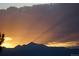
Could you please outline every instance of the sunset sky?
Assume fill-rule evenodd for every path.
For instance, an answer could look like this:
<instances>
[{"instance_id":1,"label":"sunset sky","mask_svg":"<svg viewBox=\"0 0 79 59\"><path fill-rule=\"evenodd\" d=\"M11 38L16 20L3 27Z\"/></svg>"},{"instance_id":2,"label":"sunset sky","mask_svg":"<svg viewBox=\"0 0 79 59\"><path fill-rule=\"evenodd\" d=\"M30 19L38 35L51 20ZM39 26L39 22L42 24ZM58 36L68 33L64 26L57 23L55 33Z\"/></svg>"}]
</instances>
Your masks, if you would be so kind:
<instances>
[{"instance_id":1,"label":"sunset sky","mask_svg":"<svg viewBox=\"0 0 79 59\"><path fill-rule=\"evenodd\" d=\"M18 45L22 45L27 44L31 42L34 42L39 44L43 44L48 46L65 47L77 46L79 45L78 41L79 43L79 4L39 4L41 5L37 4L30 4L32 3L24 4L17 4L19 3L15 4L4 3L0 4L0 32L5 34L6 35L5 39L6 39L2 45L3 46L7 47L8 48L13 48L17 46Z\"/></svg>"}]
</instances>

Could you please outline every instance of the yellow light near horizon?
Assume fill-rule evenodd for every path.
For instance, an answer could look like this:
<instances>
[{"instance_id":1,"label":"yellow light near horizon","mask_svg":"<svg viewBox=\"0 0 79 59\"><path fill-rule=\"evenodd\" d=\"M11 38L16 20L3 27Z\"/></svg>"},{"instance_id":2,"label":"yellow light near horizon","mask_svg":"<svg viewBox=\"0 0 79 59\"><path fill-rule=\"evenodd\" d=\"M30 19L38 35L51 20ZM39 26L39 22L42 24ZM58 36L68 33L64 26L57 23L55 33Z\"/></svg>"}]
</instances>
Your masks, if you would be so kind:
<instances>
[{"instance_id":1,"label":"yellow light near horizon","mask_svg":"<svg viewBox=\"0 0 79 59\"><path fill-rule=\"evenodd\" d=\"M11 44L7 43L4 43L0 46L7 48L13 48L15 47Z\"/></svg>"},{"instance_id":2,"label":"yellow light near horizon","mask_svg":"<svg viewBox=\"0 0 79 59\"><path fill-rule=\"evenodd\" d=\"M10 37L5 37L4 39L8 41L13 39Z\"/></svg>"},{"instance_id":3,"label":"yellow light near horizon","mask_svg":"<svg viewBox=\"0 0 79 59\"><path fill-rule=\"evenodd\" d=\"M67 44L61 43L57 43L59 44L50 44L46 46L53 47L68 47L72 46Z\"/></svg>"},{"instance_id":4,"label":"yellow light near horizon","mask_svg":"<svg viewBox=\"0 0 79 59\"><path fill-rule=\"evenodd\" d=\"M46 45L46 46L51 47L68 47L77 46L77 43L79 42L75 42L71 41L72 42L50 42L47 44Z\"/></svg>"},{"instance_id":5,"label":"yellow light near horizon","mask_svg":"<svg viewBox=\"0 0 79 59\"><path fill-rule=\"evenodd\" d=\"M14 45L10 42L8 41L14 40L10 37L6 37L4 38L5 40L1 46L7 48L14 48Z\"/></svg>"}]
</instances>

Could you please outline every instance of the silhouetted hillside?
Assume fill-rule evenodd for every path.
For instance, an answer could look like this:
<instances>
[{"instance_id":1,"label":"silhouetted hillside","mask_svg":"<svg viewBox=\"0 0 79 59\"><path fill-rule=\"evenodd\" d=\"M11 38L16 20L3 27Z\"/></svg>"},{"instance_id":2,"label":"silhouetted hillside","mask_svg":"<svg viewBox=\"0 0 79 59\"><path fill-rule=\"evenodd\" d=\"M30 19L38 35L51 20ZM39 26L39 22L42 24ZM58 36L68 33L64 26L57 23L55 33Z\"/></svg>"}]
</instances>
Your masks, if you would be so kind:
<instances>
[{"instance_id":1,"label":"silhouetted hillside","mask_svg":"<svg viewBox=\"0 0 79 59\"><path fill-rule=\"evenodd\" d=\"M0 54L1 55L6 55L4 56L8 55L11 56L9 55L16 56L20 56L18 55L25 56L67 56L74 55L78 55L78 53L77 53L79 50L76 50L62 47L48 47L41 44L31 43L33 42L29 43L28 45L18 46L15 48L3 48L3 52L1 53ZM76 53L73 52L76 51ZM72 53L73 53L73 54L72 55Z\"/></svg>"}]
</instances>

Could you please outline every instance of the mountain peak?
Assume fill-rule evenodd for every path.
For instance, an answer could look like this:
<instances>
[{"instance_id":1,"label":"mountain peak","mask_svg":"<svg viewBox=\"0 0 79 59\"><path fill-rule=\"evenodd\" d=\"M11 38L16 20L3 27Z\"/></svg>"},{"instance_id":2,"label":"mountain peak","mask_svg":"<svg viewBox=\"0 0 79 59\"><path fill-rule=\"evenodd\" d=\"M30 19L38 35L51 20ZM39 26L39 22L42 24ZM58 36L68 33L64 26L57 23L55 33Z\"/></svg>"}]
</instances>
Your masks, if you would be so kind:
<instances>
[{"instance_id":1,"label":"mountain peak","mask_svg":"<svg viewBox=\"0 0 79 59\"><path fill-rule=\"evenodd\" d=\"M37 43L31 42L28 44L26 45L39 45Z\"/></svg>"},{"instance_id":2,"label":"mountain peak","mask_svg":"<svg viewBox=\"0 0 79 59\"><path fill-rule=\"evenodd\" d=\"M31 44L36 44L38 43L32 42L28 43Z\"/></svg>"},{"instance_id":3,"label":"mountain peak","mask_svg":"<svg viewBox=\"0 0 79 59\"><path fill-rule=\"evenodd\" d=\"M36 47L46 47L46 46L42 44L38 44L33 42L31 42L25 46L33 47L31 46Z\"/></svg>"}]
</instances>

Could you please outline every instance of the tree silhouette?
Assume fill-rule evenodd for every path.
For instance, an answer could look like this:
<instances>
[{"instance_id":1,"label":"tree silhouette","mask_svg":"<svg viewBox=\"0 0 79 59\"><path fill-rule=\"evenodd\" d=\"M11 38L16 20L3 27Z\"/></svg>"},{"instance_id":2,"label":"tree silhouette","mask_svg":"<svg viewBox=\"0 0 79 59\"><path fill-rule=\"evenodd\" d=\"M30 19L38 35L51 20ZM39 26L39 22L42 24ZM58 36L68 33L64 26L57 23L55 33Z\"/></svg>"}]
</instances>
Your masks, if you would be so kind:
<instances>
[{"instance_id":1,"label":"tree silhouette","mask_svg":"<svg viewBox=\"0 0 79 59\"><path fill-rule=\"evenodd\" d=\"M5 34L1 34L0 32L0 53L2 50L1 44L4 42L5 38L4 40Z\"/></svg>"},{"instance_id":2,"label":"tree silhouette","mask_svg":"<svg viewBox=\"0 0 79 59\"><path fill-rule=\"evenodd\" d=\"M0 46L4 41L5 34L1 34L0 32Z\"/></svg>"}]
</instances>

